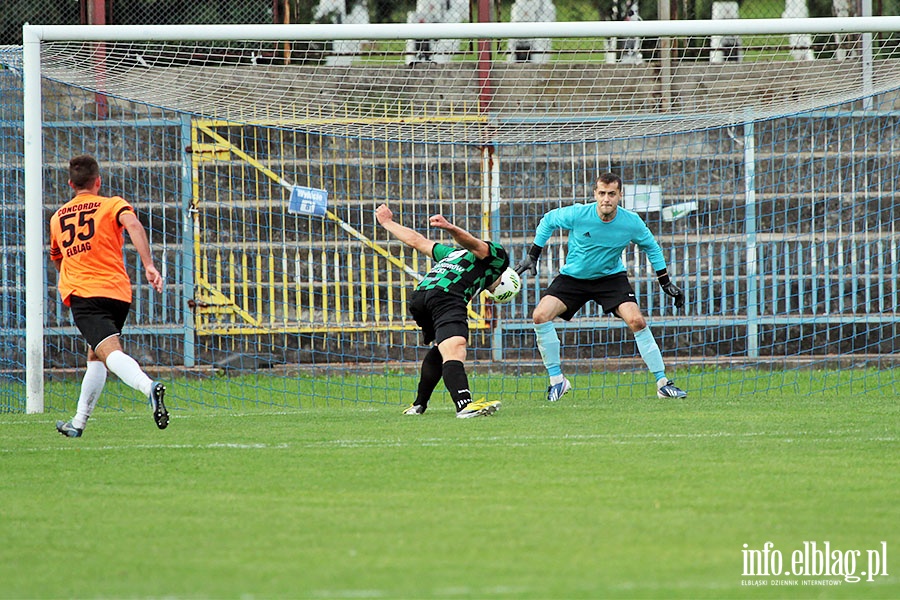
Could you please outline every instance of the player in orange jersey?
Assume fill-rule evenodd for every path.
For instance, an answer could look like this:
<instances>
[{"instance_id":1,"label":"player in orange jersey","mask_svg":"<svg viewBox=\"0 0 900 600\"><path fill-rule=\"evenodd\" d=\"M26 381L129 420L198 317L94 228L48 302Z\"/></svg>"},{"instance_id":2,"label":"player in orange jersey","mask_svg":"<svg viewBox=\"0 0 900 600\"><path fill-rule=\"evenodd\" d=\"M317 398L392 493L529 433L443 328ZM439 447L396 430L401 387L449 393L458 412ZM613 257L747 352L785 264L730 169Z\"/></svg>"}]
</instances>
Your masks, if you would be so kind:
<instances>
[{"instance_id":1,"label":"player in orange jersey","mask_svg":"<svg viewBox=\"0 0 900 600\"><path fill-rule=\"evenodd\" d=\"M101 184L99 164L91 155L80 155L69 161L69 185L75 190L75 197L54 213L50 221L50 257L59 272L58 287L63 303L70 307L75 324L88 343L87 366L74 418L70 422L57 421L57 431L67 437L80 437L102 391L109 370L125 383L148 397L158 429L167 428L169 418L164 402L165 386L151 379L134 359L123 351L119 338L130 309L132 298L131 282L125 268L122 252L124 243L123 230L127 231L141 259L147 280L158 293L163 289L163 278L154 265L147 235L132 206L121 197L106 197L98 195Z\"/></svg>"}]
</instances>

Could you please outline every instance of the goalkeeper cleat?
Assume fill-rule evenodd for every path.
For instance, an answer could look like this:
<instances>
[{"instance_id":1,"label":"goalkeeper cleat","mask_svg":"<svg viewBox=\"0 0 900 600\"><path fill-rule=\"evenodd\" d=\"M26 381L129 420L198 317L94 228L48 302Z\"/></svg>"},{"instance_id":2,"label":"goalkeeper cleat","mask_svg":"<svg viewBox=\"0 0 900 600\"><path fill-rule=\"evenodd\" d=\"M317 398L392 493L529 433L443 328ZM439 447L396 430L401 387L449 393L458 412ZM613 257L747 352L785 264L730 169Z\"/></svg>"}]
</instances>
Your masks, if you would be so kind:
<instances>
[{"instance_id":1,"label":"goalkeeper cleat","mask_svg":"<svg viewBox=\"0 0 900 600\"><path fill-rule=\"evenodd\" d=\"M547 400L551 402L558 401L565 394L572 389L572 385L568 379L564 378L562 382L549 386L547 392Z\"/></svg>"},{"instance_id":2,"label":"goalkeeper cleat","mask_svg":"<svg viewBox=\"0 0 900 600\"><path fill-rule=\"evenodd\" d=\"M159 429L164 429L168 426L169 416L164 403L164 397L166 389L164 385L160 382L154 382L149 395L150 404L153 411L153 416L156 424Z\"/></svg>"},{"instance_id":3,"label":"goalkeeper cleat","mask_svg":"<svg viewBox=\"0 0 900 600\"><path fill-rule=\"evenodd\" d=\"M675 386L673 382L664 377L657 381L657 385L658 389L657 394L659 398L684 398L687 396L686 392Z\"/></svg>"},{"instance_id":4,"label":"goalkeeper cleat","mask_svg":"<svg viewBox=\"0 0 900 600\"><path fill-rule=\"evenodd\" d=\"M423 405L419 405L413 404L404 410L402 414L405 415L420 415L424 413L427 407Z\"/></svg>"},{"instance_id":5,"label":"goalkeeper cleat","mask_svg":"<svg viewBox=\"0 0 900 600\"><path fill-rule=\"evenodd\" d=\"M482 416L490 416L500 408L501 404L499 401L488 401L484 398L477 401L471 402L463 408L457 412L457 418L468 418Z\"/></svg>"},{"instance_id":6,"label":"goalkeeper cleat","mask_svg":"<svg viewBox=\"0 0 900 600\"><path fill-rule=\"evenodd\" d=\"M57 431L64 436L74 438L81 437L83 433L83 429L79 429L74 427L71 422L56 421L56 425Z\"/></svg>"}]
</instances>

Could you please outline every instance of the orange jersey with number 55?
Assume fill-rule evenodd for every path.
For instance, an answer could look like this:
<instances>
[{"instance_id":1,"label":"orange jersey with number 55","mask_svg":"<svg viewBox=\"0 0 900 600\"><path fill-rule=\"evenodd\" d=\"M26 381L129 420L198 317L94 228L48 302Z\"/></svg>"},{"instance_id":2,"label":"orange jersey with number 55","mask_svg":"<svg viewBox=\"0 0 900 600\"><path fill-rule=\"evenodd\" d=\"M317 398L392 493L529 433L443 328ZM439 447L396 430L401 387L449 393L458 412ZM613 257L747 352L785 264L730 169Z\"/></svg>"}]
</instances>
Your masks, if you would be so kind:
<instances>
[{"instance_id":1,"label":"orange jersey with number 55","mask_svg":"<svg viewBox=\"0 0 900 600\"><path fill-rule=\"evenodd\" d=\"M118 217L125 211L133 211L133 207L121 197L107 197L81 192L55 212L50 221L50 259L61 260L58 289L65 305L69 305L69 299L71 295L87 298L102 297L131 302L132 298L131 282L125 268L122 252L123 246L123 228Z\"/></svg>"}]
</instances>

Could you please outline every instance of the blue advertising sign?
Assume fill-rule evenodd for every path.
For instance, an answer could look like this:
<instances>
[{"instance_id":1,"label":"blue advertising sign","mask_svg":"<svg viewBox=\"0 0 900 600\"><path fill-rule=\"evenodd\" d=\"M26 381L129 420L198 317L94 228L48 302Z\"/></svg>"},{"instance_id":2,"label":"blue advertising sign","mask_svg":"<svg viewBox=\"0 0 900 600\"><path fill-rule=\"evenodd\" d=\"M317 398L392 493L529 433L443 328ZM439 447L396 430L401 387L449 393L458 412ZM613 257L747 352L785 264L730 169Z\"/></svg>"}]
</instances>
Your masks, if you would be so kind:
<instances>
[{"instance_id":1,"label":"blue advertising sign","mask_svg":"<svg viewBox=\"0 0 900 600\"><path fill-rule=\"evenodd\" d=\"M327 190L297 186L293 186L291 191L288 212L292 214L325 215L327 208L327 202L328 194Z\"/></svg>"}]
</instances>

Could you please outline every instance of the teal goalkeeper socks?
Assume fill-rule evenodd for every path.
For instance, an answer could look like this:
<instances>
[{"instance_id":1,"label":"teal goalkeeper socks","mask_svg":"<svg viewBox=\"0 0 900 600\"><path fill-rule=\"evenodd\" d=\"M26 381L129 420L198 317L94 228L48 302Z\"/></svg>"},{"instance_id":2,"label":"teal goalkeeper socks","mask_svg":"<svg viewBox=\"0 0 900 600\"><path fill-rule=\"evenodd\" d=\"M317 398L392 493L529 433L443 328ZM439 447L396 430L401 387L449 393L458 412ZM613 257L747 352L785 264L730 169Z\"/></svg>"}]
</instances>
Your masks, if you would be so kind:
<instances>
[{"instance_id":1,"label":"teal goalkeeper socks","mask_svg":"<svg viewBox=\"0 0 900 600\"><path fill-rule=\"evenodd\" d=\"M665 376L665 369L663 360L660 349L649 327L649 326L634 334L635 339L639 352L648 368L654 375L657 380Z\"/></svg>"},{"instance_id":2,"label":"teal goalkeeper socks","mask_svg":"<svg viewBox=\"0 0 900 600\"><path fill-rule=\"evenodd\" d=\"M542 357L543 362L547 371L550 376L558 376L562 374L561 367L560 348L561 344L556 331L555 326L552 322L547 322L540 324L535 324L534 329L537 340L537 345Z\"/></svg>"}]
</instances>

